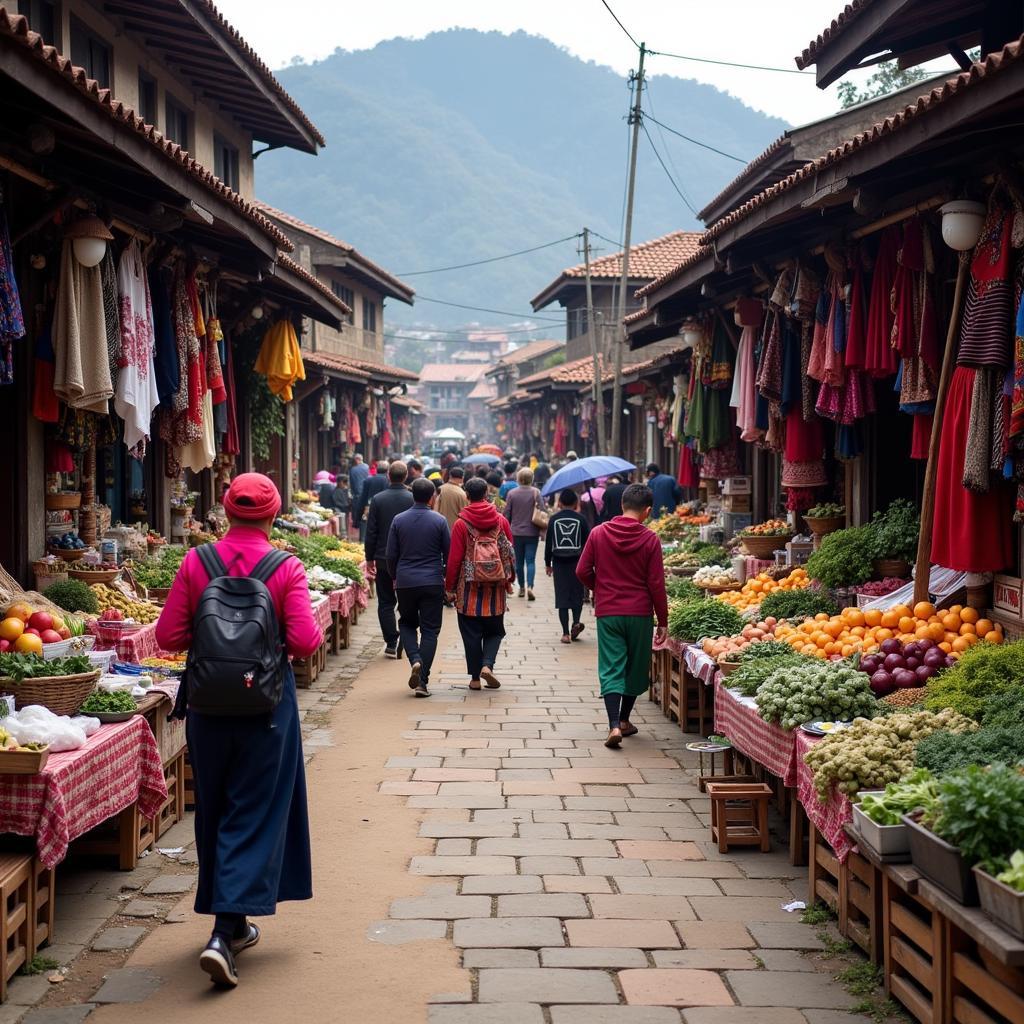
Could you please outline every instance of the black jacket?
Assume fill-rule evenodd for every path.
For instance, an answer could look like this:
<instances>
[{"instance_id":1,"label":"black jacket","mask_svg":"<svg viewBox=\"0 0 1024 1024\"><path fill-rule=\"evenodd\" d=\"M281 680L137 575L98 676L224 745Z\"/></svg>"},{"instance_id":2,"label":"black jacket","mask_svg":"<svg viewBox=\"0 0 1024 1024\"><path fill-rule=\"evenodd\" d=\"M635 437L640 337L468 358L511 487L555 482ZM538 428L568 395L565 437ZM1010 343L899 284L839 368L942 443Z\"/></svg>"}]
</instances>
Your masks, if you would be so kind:
<instances>
[{"instance_id":1,"label":"black jacket","mask_svg":"<svg viewBox=\"0 0 1024 1024\"><path fill-rule=\"evenodd\" d=\"M602 511L599 518L599 522L606 522L615 517L622 515L622 495L628 485L623 483L609 485L604 491Z\"/></svg>"},{"instance_id":2,"label":"black jacket","mask_svg":"<svg viewBox=\"0 0 1024 1024\"><path fill-rule=\"evenodd\" d=\"M411 508L414 503L412 494L404 483L390 485L372 497L369 507L364 547L366 560L385 560L387 556L387 542L392 522L398 514Z\"/></svg>"},{"instance_id":3,"label":"black jacket","mask_svg":"<svg viewBox=\"0 0 1024 1024\"><path fill-rule=\"evenodd\" d=\"M368 476L363 485L353 511L356 523L362 520L363 515L374 495L382 491L388 487L388 481L387 474L379 474Z\"/></svg>"},{"instance_id":4,"label":"black jacket","mask_svg":"<svg viewBox=\"0 0 1024 1024\"><path fill-rule=\"evenodd\" d=\"M590 531L585 519L576 510L562 509L549 518L545 542L544 558L546 566L551 566L554 561L574 563L578 561Z\"/></svg>"}]
</instances>

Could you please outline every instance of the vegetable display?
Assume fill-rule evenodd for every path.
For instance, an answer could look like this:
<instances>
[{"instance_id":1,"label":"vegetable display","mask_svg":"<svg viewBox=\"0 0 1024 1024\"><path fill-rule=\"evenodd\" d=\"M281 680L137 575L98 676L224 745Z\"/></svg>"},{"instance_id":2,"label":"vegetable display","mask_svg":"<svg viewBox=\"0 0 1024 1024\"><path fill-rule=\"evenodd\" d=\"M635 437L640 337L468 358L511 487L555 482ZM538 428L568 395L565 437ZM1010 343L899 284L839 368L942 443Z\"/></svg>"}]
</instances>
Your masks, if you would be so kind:
<instances>
[{"instance_id":1,"label":"vegetable display","mask_svg":"<svg viewBox=\"0 0 1024 1024\"><path fill-rule=\"evenodd\" d=\"M873 575L873 532L871 526L859 526L837 531L824 536L817 551L813 552L807 562L806 569L811 578L819 581L823 586L833 589L856 585L867 581Z\"/></svg>"},{"instance_id":2,"label":"vegetable display","mask_svg":"<svg viewBox=\"0 0 1024 1024\"><path fill-rule=\"evenodd\" d=\"M684 577L668 576L665 582L667 596L670 601L688 601L701 598L703 595L701 590L690 580Z\"/></svg>"},{"instance_id":3,"label":"vegetable display","mask_svg":"<svg viewBox=\"0 0 1024 1024\"><path fill-rule=\"evenodd\" d=\"M673 638L689 643L694 643L707 637L731 636L741 632L744 621L735 609L716 600L700 599L671 606L669 610L669 633Z\"/></svg>"},{"instance_id":4,"label":"vegetable display","mask_svg":"<svg viewBox=\"0 0 1024 1024\"><path fill-rule=\"evenodd\" d=\"M886 826L899 824L903 814L930 807L934 804L938 792L937 781L930 771L919 768L912 772L900 782L888 784L881 793L866 793L859 799L859 807L864 814L877 824Z\"/></svg>"},{"instance_id":5,"label":"vegetable display","mask_svg":"<svg viewBox=\"0 0 1024 1024\"><path fill-rule=\"evenodd\" d=\"M108 693L97 691L89 695L79 709L81 714L110 713L122 714L137 711L137 705L131 694L124 691L117 691Z\"/></svg>"},{"instance_id":6,"label":"vegetable display","mask_svg":"<svg viewBox=\"0 0 1024 1024\"><path fill-rule=\"evenodd\" d=\"M718 566L706 566L698 569L693 576L693 581L696 586L705 588L712 587L738 586L740 581L732 568L725 568Z\"/></svg>"},{"instance_id":7,"label":"vegetable display","mask_svg":"<svg viewBox=\"0 0 1024 1024\"><path fill-rule=\"evenodd\" d=\"M897 577L886 577L881 580L875 581L869 581L856 587L856 593L875 598L885 596L905 586L910 581Z\"/></svg>"},{"instance_id":8,"label":"vegetable display","mask_svg":"<svg viewBox=\"0 0 1024 1024\"><path fill-rule=\"evenodd\" d=\"M40 654L0 654L0 677L9 678L17 682L30 678L36 678L82 674L92 671L92 665L87 655L75 655L46 661Z\"/></svg>"},{"instance_id":9,"label":"vegetable display","mask_svg":"<svg viewBox=\"0 0 1024 1024\"><path fill-rule=\"evenodd\" d=\"M808 660L805 656L793 651L788 645L772 641L764 641L752 644L743 651L740 658L740 666L728 678L727 684L729 689L737 691L747 697L754 697L761 685L776 671L782 667L801 664Z\"/></svg>"},{"instance_id":10,"label":"vegetable display","mask_svg":"<svg viewBox=\"0 0 1024 1024\"><path fill-rule=\"evenodd\" d=\"M931 709L950 707L973 718L979 718L984 714L987 700L1019 686L1024 676L1024 641L999 646L992 644L978 644L965 653L954 667L937 678L931 688L925 706Z\"/></svg>"},{"instance_id":11,"label":"vegetable display","mask_svg":"<svg viewBox=\"0 0 1024 1024\"><path fill-rule=\"evenodd\" d=\"M845 515L846 510L844 505L833 503L821 503L809 509L803 514L805 518L820 519L841 517Z\"/></svg>"},{"instance_id":12,"label":"vegetable display","mask_svg":"<svg viewBox=\"0 0 1024 1024\"><path fill-rule=\"evenodd\" d=\"M79 580L70 579L52 584L43 592L43 596L62 609L74 612L78 611L93 614L99 610L96 597L89 585Z\"/></svg>"},{"instance_id":13,"label":"vegetable display","mask_svg":"<svg viewBox=\"0 0 1024 1024\"><path fill-rule=\"evenodd\" d=\"M811 584L804 568L795 568L781 579L775 579L768 572L761 573L746 582L740 590L720 595L719 599L741 610L761 605L771 597L777 595L782 596L790 592L800 592ZM771 616L781 618L777 611L770 610L766 612L762 609L762 617ZM833 604L831 611L836 610Z\"/></svg>"},{"instance_id":14,"label":"vegetable display","mask_svg":"<svg viewBox=\"0 0 1024 1024\"><path fill-rule=\"evenodd\" d=\"M761 602L760 612L765 616L771 616L781 619L801 619L812 618L821 612L831 617L839 611L835 601L826 591L803 589L810 585L805 570L797 569L794 574L801 573L803 582L800 589L788 589L784 587L768 592Z\"/></svg>"},{"instance_id":15,"label":"vegetable display","mask_svg":"<svg viewBox=\"0 0 1024 1024\"><path fill-rule=\"evenodd\" d=\"M1017 849L1009 858L1007 867L996 876L997 881L1001 882L1017 892L1024 892L1024 850Z\"/></svg>"},{"instance_id":16,"label":"vegetable display","mask_svg":"<svg viewBox=\"0 0 1024 1024\"><path fill-rule=\"evenodd\" d=\"M814 773L816 792L822 801L826 800L833 785L841 793L852 795L862 789L880 789L892 782L898 782L913 770L915 749L920 740L934 732L944 730L956 733L966 733L977 729L977 723L949 709L936 713L928 711L896 712L881 718L855 720L848 729L828 735L805 754L804 760Z\"/></svg>"},{"instance_id":17,"label":"vegetable display","mask_svg":"<svg viewBox=\"0 0 1024 1024\"><path fill-rule=\"evenodd\" d=\"M866 677L852 666L842 663L820 664L808 661L803 664L785 665L778 668L761 685L754 696L758 711L766 721L779 723L783 729L791 729L804 722L820 719L848 720L873 713L876 702Z\"/></svg>"},{"instance_id":18,"label":"vegetable display","mask_svg":"<svg viewBox=\"0 0 1024 1024\"><path fill-rule=\"evenodd\" d=\"M771 637L775 624L774 620L745 624L739 634L727 637L707 638L703 644L703 652L715 658L724 658L731 661L750 646L759 644L762 640Z\"/></svg>"},{"instance_id":19,"label":"vegetable display","mask_svg":"<svg viewBox=\"0 0 1024 1024\"><path fill-rule=\"evenodd\" d=\"M859 668L870 676L871 688L876 695L882 697L898 689L917 688L923 686L940 671L955 664L953 656L942 651L934 641L926 637L906 644L894 638L883 641L878 652L861 658Z\"/></svg>"},{"instance_id":20,"label":"vegetable display","mask_svg":"<svg viewBox=\"0 0 1024 1024\"><path fill-rule=\"evenodd\" d=\"M895 500L884 512L876 511L870 524L871 534L871 552L874 559L912 561L917 554L920 517L919 512L912 502L904 500Z\"/></svg>"},{"instance_id":21,"label":"vegetable display","mask_svg":"<svg viewBox=\"0 0 1024 1024\"><path fill-rule=\"evenodd\" d=\"M779 519L772 519L760 524L752 526L738 532L737 536L742 539L744 537L762 537L791 536L793 531L787 520Z\"/></svg>"},{"instance_id":22,"label":"vegetable display","mask_svg":"<svg viewBox=\"0 0 1024 1024\"><path fill-rule=\"evenodd\" d=\"M985 727L974 733L958 735L946 733L935 733L918 743L915 759L916 764L937 773L947 772L972 765L988 765L1000 762L1010 765L1015 765L1024 761L1024 721L1020 721L1015 726Z\"/></svg>"},{"instance_id":23,"label":"vegetable display","mask_svg":"<svg viewBox=\"0 0 1024 1024\"><path fill-rule=\"evenodd\" d=\"M161 608L154 603L130 599L119 591L104 584L92 584L90 588L95 596L98 604L103 610L103 618L116 621L113 616L106 614L111 610L121 613L121 617L125 620L131 619L139 623L149 624L156 621L160 614Z\"/></svg>"}]
</instances>

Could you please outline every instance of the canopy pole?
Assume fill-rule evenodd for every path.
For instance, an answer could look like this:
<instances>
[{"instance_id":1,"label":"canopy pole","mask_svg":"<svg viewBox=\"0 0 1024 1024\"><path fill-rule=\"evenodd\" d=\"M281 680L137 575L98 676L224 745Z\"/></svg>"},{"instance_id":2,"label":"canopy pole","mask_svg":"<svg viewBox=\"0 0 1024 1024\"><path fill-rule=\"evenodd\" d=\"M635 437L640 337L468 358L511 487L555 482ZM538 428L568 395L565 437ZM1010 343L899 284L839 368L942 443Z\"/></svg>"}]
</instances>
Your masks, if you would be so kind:
<instances>
[{"instance_id":1,"label":"canopy pole","mask_svg":"<svg viewBox=\"0 0 1024 1024\"><path fill-rule=\"evenodd\" d=\"M952 309L947 334L932 426L924 483L914 588L914 604L928 600L930 576L930 554L932 541L938 452L948 389L955 361L964 287L968 274L972 250L959 253L959 266Z\"/></svg>"}]
</instances>

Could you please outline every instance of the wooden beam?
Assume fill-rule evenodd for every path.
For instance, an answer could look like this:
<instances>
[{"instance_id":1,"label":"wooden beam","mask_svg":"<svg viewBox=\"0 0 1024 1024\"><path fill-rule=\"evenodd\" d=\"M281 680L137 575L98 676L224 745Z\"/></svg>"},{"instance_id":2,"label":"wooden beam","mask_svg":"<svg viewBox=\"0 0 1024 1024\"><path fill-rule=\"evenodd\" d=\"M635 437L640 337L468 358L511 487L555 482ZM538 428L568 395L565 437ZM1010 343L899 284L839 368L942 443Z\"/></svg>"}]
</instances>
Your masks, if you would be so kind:
<instances>
[{"instance_id":1,"label":"wooden beam","mask_svg":"<svg viewBox=\"0 0 1024 1024\"><path fill-rule=\"evenodd\" d=\"M841 77L865 55L864 50L872 39L906 8L912 5L915 0L877 0L865 9L815 56L816 83L822 90Z\"/></svg>"}]
</instances>

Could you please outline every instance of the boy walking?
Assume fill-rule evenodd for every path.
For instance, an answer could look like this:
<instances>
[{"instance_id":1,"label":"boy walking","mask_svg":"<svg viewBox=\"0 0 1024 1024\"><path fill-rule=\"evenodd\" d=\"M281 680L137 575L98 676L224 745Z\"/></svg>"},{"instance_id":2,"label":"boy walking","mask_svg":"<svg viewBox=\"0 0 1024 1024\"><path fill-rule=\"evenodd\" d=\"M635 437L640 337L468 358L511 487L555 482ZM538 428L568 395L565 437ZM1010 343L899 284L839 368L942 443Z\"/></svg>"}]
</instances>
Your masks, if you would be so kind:
<instances>
[{"instance_id":1,"label":"boy walking","mask_svg":"<svg viewBox=\"0 0 1024 1024\"><path fill-rule=\"evenodd\" d=\"M581 583L594 591L599 645L598 668L601 690L609 720L609 735L605 743L608 748L618 748L624 738L639 731L629 720L637 698L648 689L653 611L657 621L655 640L660 643L665 639L668 613L661 546L658 537L643 525L651 512L653 497L650 487L634 484L626 488L622 496L622 515L594 528L587 539L575 573Z\"/></svg>"},{"instance_id":2,"label":"boy walking","mask_svg":"<svg viewBox=\"0 0 1024 1024\"><path fill-rule=\"evenodd\" d=\"M590 531L588 525L577 510L579 499L574 489L566 488L559 493L558 509L548 522L544 554L547 575L554 577L555 603L562 629L561 643L568 644L577 639L584 628L580 618L585 596L585 588L576 576L576 568ZM571 611L573 624L570 631L569 618Z\"/></svg>"}]
</instances>

